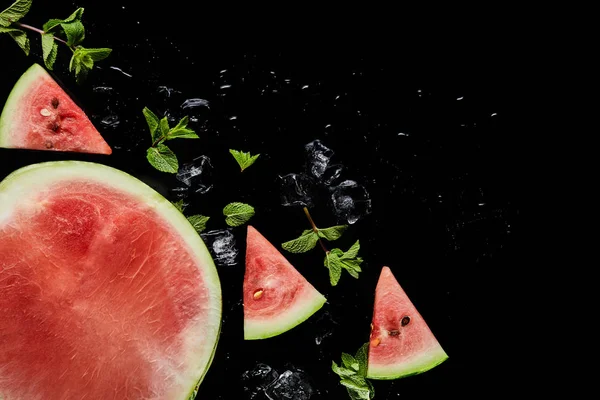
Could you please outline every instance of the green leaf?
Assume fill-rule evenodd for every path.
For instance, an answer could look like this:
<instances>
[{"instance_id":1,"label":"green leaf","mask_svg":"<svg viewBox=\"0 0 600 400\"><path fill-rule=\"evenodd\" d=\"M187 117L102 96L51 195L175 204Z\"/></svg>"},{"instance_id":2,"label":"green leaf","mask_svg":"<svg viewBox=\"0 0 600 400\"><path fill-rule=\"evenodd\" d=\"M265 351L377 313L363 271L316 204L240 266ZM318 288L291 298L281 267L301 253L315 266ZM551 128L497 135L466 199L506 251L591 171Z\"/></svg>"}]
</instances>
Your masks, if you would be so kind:
<instances>
[{"instance_id":1,"label":"green leaf","mask_svg":"<svg viewBox=\"0 0 600 400\"><path fill-rule=\"evenodd\" d=\"M257 154L253 156L248 152L244 152L236 150L230 149L229 151L233 156L239 165L241 169L241 171L243 171L254 163L260 155L261 154Z\"/></svg>"},{"instance_id":2,"label":"green leaf","mask_svg":"<svg viewBox=\"0 0 600 400\"><path fill-rule=\"evenodd\" d=\"M84 10L83 8L79 8L74 12L70 16L63 20L59 19L51 19L43 25L43 31L47 32L62 24L68 24L76 21L80 21L82 17Z\"/></svg>"},{"instance_id":3,"label":"green leaf","mask_svg":"<svg viewBox=\"0 0 600 400\"><path fill-rule=\"evenodd\" d=\"M73 54L69 67L70 71L75 73L76 78L78 83L82 83L86 78L88 73L93 67L93 61L85 52L85 48L77 48Z\"/></svg>"},{"instance_id":4,"label":"green leaf","mask_svg":"<svg viewBox=\"0 0 600 400\"><path fill-rule=\"evenodd\" d=\"M50 33L47 33L42 35L41 39L42 45L44 63L49 70L52 70L57 56L58 46L54 39L54 35Z\"/></svg>"},{"instance_id":5,"label":"green leaf","mask_svg":"<svg viewBox=\"0 0 600 400\"><path fill-rule=\"evenodd\" d=\"M105 59L111 54L112 50L113 49L107 48L80 48L80 51L84 52L87 56L88 56L95 62L100 61Z\"/></svg>"},{"instance_id":6,"label":"green leaf","mask_svg":"<svg viewBox=\"0 0 600 400\"><path fill-rule=\"evenodd\" d=\"M330 282L332 286L336 286L340 279L341 278L342 268L340 264L337 260L339 260L335 256L331 256L331 252L327 252L325 260L325 265L329 270Z\"/></svg>"},{"instance_id":7,"label":"green leaf","mask_svg":"<svg viewBox=\"0 0 600 400\"><path fill-rule=\"evenodd\" d=\"M160 121L160 120L157 115L152 112L151 110L146 107L142 110L143 113L151 133L152 140L153 144L157 139L156 133L158 129Z\"/></svg>"},{"instance_id":8,"label":"green leaf","mask_svg":"<svg viewBox=\"0 0 600 400\"><path fill-rule=\"evenodd\" d=\"M189 118L190 117L186 116L184 117L183 117L173 129L173 130L182 129L186 128L189 122Z\"/></svg>"},{"instance_id":9,"label":"green leaf","mask_svg":"<svg viewBox=\"0 0 600 400\"><path fill-rule=\"evenodd\" d=\"M80 21L76 20L69 23L60 23L67 38L67 44L70 46L74 46L78 45L82 42L85 37L85 29L83 25Z\"/></svg>"},{"instance_id":10,"label":"green leaf","mask_svg":"<svg viewBox=\"0 0 600 400\"><path fill-rule=\"evenodd\" d=\"M0 33L8 33L25 53L28 57L30 50L30 42L26 32L20 29L1 27L0 25Z\"/></svg>"},{"instance_id":11,"label":"green leaf","mask_svg":"<svg viewBox=\"0 0 600 400\"><path fill-rule=\"evenodd\" d=\"M357 361L359 365L358 374L361 376L366 376L367 367L368 359L368 353L369 343L364 343L358 350L355 356L355 358Z\"/></svg>"},{"instance_id":12,"label":"green leaf","mask_svg":"<svg viewBox=\"0 0 600 400\"><path fill-rule=\"evenodd\" d=\"M200 233L206 229L206 225L210 217L205 216L201 215L197 214L199 215L194 215L187 217L187 218L190 223L198 233Z\"/></svg>"},{"instance_id":13,"label":"green leaf","mask_svg":"<svg viewBox=\"0 0 600 400\"><path fill-rule=\"evenodd\" d=\"M162 136L166 138L168 134L170 129L168 121L168 118L165 116L160 120L159 125L160 136Z\"/></svg>"},{"instance_id":14,"label":"green leaf","mask_svg":"<svg viewBox=\"0 0 600 400\"><path fill-rule=\"evenodd\" d=\"M335 226L327 228L322 229L318 229L318 233L319 237L323 238L329 241L333 241L339 239L342 235L344 231L348 228L348 225L338 225L340 226Z\"/></svg>"},{"instance_id":15,"label":"green leaf","mask_svg":"<svg viewBox=\"0 0 600 400\"><path fill-rule=\"evenodd\" d=\"M28 13L30 8L32 4L32 0L16 0L13 4L4 10L0 14L0 27L9 27L13 23L18 21L22 18Z\"/></svg>"},{"instance_id":16,"label":"green leaf","mask_svg":"<svg viewBox=\"0 0 600 400\"><path fill-rule=\"evenodd\" d=\"M358 391L368 391L368 386L367 388L366 382L362 385L349 378L343 378L340 383L350 389L352 389Z\"/></svg>"},{"instance_id":17,"label":"green leaf","mask_svg":"<svg viewBox=\"0 0 600 400\"><path fill-rule=\"evenodd\" d=\"M151 165L156 169L162 172L173 173L178 173L178 161L176 156L165 144L159 144L155 147L150 147L147 151L147 158Z\"/></svg>"},{"instance_id":18,"label":"green leaf","mask_svg":"<svg viewBox=\"0 0 600 400\"><path fill-rule=\"evenodd\" d=\"M351 355L347 353L342 353L342 359L343 365L347 368L351 368L355 370L357 372L359 368L359 364L355 358Z\"/></svg>"},{"instance_id":19,"label":"green leaf","mask_svg":"<svg viewBox=\"0 0 600 400\"><path fill-rule=\"evenodd\" d=\"M239 202L234 202L224 206L223 213L226 217L225 222L230 226L236 227L242 225L248 221L256 213L253 207L247 204Z\"/></svg>"},{"instance_id":20,"label":"green leaf","mask_svg":"<svg viewBox=\"0 0 600 400\"><path fill-rule=\"evenodd\" d=\"M338 366L333 360L332 362L332 369L335 373L341 377L345 377L355 375L356 373L357 372L343 367Z\"/></svg>"},{"instance_id":21,"label":"green leaf","mask_svg":"<svg viewBox=\"0 0 600 400\"><path fill-rule=\"evenodd\" d=\"M176 208L182 213L183 213L186 205L182 199L181 199L176 202L171 202L175 207Z\"/></svg>"},{"instance_id":22,"label":"green leaf","mask_svg":"<svg viewBox=\"0 0 600 400\"><path fill-rule=\"evenodd\" d=\"M190 139L199 139L199 136L193 130L186 128L173 128L169 133L166 139L166 140L170 140L179 138Z\"/></svg>"},{"instance_id":23,"label":"green leaf","mask_svg":"<svg viewBox=\"0 0 600 400\"><path fill-rule=\"evenodd\" d=\"M292 253L301 253L306 252L314 248L319 239L317 234L312 230L304 230L300 237L283 243L282 248Z\"/></svg>"}]
</instances>

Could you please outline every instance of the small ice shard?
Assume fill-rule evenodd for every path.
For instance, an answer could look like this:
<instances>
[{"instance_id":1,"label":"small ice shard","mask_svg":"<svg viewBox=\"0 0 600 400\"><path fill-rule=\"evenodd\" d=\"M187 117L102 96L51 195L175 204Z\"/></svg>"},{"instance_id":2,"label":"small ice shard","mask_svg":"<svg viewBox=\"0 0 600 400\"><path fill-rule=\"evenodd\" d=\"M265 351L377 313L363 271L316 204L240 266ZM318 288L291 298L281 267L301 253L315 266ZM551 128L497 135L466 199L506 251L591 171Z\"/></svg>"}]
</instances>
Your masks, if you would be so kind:
<instances>
[{"instance_id":1,"label":"small ice shard","mask_svg":"<svg viewBox=\"0 0 600 400\"><path fill-rule=\"evenodd\" d=\"M339 184L330 188L331 196L331 202L334 212L338 219L349 224L354 224L361 218L371 213L371 201L368 193L364 186L360 185L356 182L351 180L345 180Z\"/></svg>"},{"instance_id":2,"label":"small ice shard","mask_svg":"<svg viewBox=\"0 0 600 400\"><path fill-rule=\"evenodd\" d=\"M321 178L328 166L330 161L334 154L334 152L329 148L322 144L320 140L317 139L305 145L306 157L306 168L309 173L316 178Z\"/></svg>"},{"instance_id":3,"label":"small ice shard","mask_svg":"<svg viewBox=\"0 0 600 400\"><path fill-rule=\"evenodd\" d=\"M198 98L189 98L191 99L186 99L181 105L182 110L183 109L188 109L200 107L205 107L210 108L209 105L209 101L204 99Z\"/></svg>"},{"instance_id":4,"label":"small ice shard","mask_svg":"<svg viewBox=\"0 0 600 400\"><path fill-rule=\"evenodd\" d=\"M281 201L283 206L301 206L312 207L315 188L315 182L307 174L301 174L291 173L283 176L279 176L281 193Z\"/></svg>"},{"instance_id":5,"label":"small ice shard","mask_svg":"<svg viewBox=\"0 0 600 400\"><path fill-rule=\"evenodd\" d=\"M301 371L295 371L287 370L281 374L278 379L265 390L265 394L269 400L309 400L315 392L308 380L308 377Z\"/></svg>"},{"instance_id":6,"label":"small ice shard","mask_svg":"<svg viewBox=\"0 0 600 400\"><path fill-rule=\"evenodd\" d=\"M104 126L107 127L112 128L116 128L120 123L119 117L116 115L112 114L103 118L100 123Z\"/></svg>"},{"instance_id":7,"label":"small ice shard","mask_svg":"<svg viewBox=\"0 0 600 400\"><path fill-rule=\"evenodd\" d=\"M279 376L278 372L270 367L270 366L259 362L253 369L246 371L242 374L242 378L244 391L248 394L250 399L255 399L259 395L274 382L276 381Z\"/></svg>"},{"instance_id":8,"label":"small ice shard","mask_svg":"<svg viewBox=\"0 0 600 400\"><path fill-rule=\"evenodd\" d=\"M172 97L170 96L174 93L181 93L180 91L173 89L175 88L170 88L166 86L159 86L157 89L158 92L166 96L167 97Z\"/></svg>"},{"instance_id":9,"label":"small ice shard","mask_svg":"<svg viewBox=\"0 0 600 400\"><path fill-rule=\"evenodd\" d=\"M230 230L226 229L214 230L201 234L202 238L211 252L216 265L221 266L232 266L237 264L237 258L239 251L236 246L236 241L234 236Z\"/></svg>"},{"instance_id":10,"label":"small ice shard","mask_svg":"<svg viewBox=\"0 0 600 400\"><path fill-rule=\"evenodd\" d=\"M112 87L104 86L98 86L93 88L93 92L98 93L110 93L114 90L113 89Z\"/></svg>"},{"instance_id":11,"label":"small ice shard","mask_svg":"<svg viewBox=\"0 0 600 400\"><path fill-rule=\"evenodd\" d=\"M212 170L213 168L209 158L203 155L196 158L190 163L186 163L181 166L175 178L185 185L191 190L197 193L204 194L208 192L213 187L212 180Z\"/></svg>"}]
</instances>

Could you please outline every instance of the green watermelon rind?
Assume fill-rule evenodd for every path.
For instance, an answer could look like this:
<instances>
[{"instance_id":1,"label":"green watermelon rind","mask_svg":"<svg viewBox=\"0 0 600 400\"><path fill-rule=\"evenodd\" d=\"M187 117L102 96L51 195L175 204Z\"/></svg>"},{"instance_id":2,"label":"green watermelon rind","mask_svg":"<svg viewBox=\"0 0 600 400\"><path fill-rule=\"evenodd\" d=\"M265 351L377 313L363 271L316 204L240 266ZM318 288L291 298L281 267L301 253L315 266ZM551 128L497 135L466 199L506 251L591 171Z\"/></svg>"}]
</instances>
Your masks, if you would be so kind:
<instances>
[{"instance_id":1,"label":"green watermelon rind","mask_svg":"<svg viewBox=\"0 0 600 400\"><path fill-rule=\"evenodd\" d=\"M33 64L19 79L10 92L0 116L0 147L10 148L14 146L11 140L10 132L11 130L11 120L9 116L13 115L18 111L22 96L28 92L28 90L34 82L47 74L47 72L38 64Z\"/></svg>"},{"instance_id":2,"label":"green watermelon rind","mask_svg":"<svg viewBox=\"0 0 600 400\"><path fill-rule=\"evenodd\" d=\"M145 183L122 171L102 164L82 161L54 161L38 163L23 167L11 173L0 182L0 224L9 217L15 203L21 202L27 192L50 186L54 182L58 182L64 179L79 178L104 183L111 187L122 190L132 195L157 212L163 218L178 232L202 266L206 284L213 288L214 319L219 322L212 335L214 345L204 363L198 377L194 378L189 390L181 395L181 399L193 399L199 387L210 367L214 358L220 336L222 321L222 294L220 281L215 264L206 245L186 218L173 204Z\"/></svg>"},{"instance_id":3,"label":"green watermelon rind","mask_svg":"<svg viewBox=\"0 0 600 400\"><path fill-rule=\"evenodd\" d=\"M320 309L321 309L326 302L326 298L312 287L311 295L300 299L296 302L292 308L287 309L285 313L273 318L266 320L264 319L250 320L246 318L244 322L244 340L257 340L270 338L286 332L299 325L308 319Z\"/></svg>"},{"instance_id":4,"label":"green watermelon rind","mask_svg":"<svg viewBox=\"0 0 600 400\"><path fill-rule=\"evenodd\" d=\"M439 365L448 359L448 356L442 348L442 347L438 345L427 352L420 355L410 362L404 362L400 364L377 365L369 364L367 370L367 378L378 380L391 380L403 378L420 374L430 370Z\"/></svg>"}]
</instances>

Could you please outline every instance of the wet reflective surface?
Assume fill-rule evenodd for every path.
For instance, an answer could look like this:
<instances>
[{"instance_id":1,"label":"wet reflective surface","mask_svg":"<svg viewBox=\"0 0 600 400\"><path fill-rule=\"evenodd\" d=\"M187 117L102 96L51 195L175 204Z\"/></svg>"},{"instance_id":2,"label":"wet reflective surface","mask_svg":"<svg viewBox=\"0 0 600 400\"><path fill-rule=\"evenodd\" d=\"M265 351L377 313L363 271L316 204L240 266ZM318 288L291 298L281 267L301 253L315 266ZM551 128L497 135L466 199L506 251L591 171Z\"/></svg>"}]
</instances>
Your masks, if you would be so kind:
<instances>
[{"instance_id":1,"label":"wet reflective surface","mask_svg":"<svg viewBox=\"0 0 600 400\"><path fill-rule=\"evenodd\" d=\"M353 353L368 339L375 285L382 266L389 266L450 357L445 363L421 375L390 382L375 382L376 399L473 398L482 398L506 384L497 378L507 373L501 354L511 355L511 333L498 326L497 316L512 311L511 288L519 274L520 217L518 131L503 69L486 64L474 75L473 59L453 60L453 72L406 55L401 61L385 52L323 48L274 46L272 51L241 51L213 35L200 40L192 17L177 30L155 31L153 17L117 2L79 2L85 8L86 46L114 48L111 57L98 63L84 84L78 86L67 70L69 50L60 47L54 75L83 108L114 151L111 157L0 149L2 178L17 168L35 162L68 159L89 160L117 167L139 178L170 200L185 200L185 213L211 216L203 236L215 258L223 286L223 331L213 364L197 397L203 399L345 399L348 395L331 369L331 360L338 362L342 351ZM308 205L317 224L324 227L347 222L351 226L335 245L345 249L360 239L363 272L357 281L345 273L336 288L330 286L321 248L302 254L283 253L328 300L324 308L294 330L265 341L243 342L241 293L246 229L226 227L221 208L233 201L247 202L257 209L251 223L276 245L296 237L309 226L301 206ZM145 153L151 138L141 111L145 106L174 123L186 115L201 139L170 141L181 167L177 175L158 172L147 163ZM32 56L26 57L8 38L0 37L2 55L11 62L1 64L0 99L4 101L19 76L34 62L41 62L38 38L32 39ZM69 3L50 7L37 1L26 21L41 26L48 18L67 16L75 7ZM242 173L229 152L229 148L261 154L256 163ZM406 60L429 65L423 70Z\"/></svg>"}]
</instances>

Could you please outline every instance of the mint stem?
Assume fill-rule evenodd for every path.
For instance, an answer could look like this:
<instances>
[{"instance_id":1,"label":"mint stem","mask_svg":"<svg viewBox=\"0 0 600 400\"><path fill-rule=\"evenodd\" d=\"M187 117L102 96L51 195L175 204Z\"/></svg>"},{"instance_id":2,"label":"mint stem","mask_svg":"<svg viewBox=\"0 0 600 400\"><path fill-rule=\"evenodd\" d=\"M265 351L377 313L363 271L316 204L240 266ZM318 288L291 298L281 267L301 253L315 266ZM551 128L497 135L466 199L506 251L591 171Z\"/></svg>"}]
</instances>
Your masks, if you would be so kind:
<instances>
[{"instance_id":1,"label":"mint stem","mask_svg":"<svg viewBox=\"0 0 600 400\"><path fill-rule=\"evenodd\" d=\"M41 35L43 35L47 33L38 28L25 24L18 22L16 22L13 24L21 28L30 30L38 33ZM66 45L72 50L76 50L71 46L64 40L55 36L54 35L54 40L58 41Z\"/></svg>"},{"instance_id":2,"label":"mint stem","mask_svg":"<svg viewBox=\"0 0 600 400\"><path fill-rule=\"evenodd\" d=\"M305 214L307 217L311 225L313 232L317 233L318 235L318 229L311 216L307 207L303 208ZM329 251L325 246L323 242L319 236L318 240L322 248L326 254L329 254Z\"/></svg>"}]
</instances>

